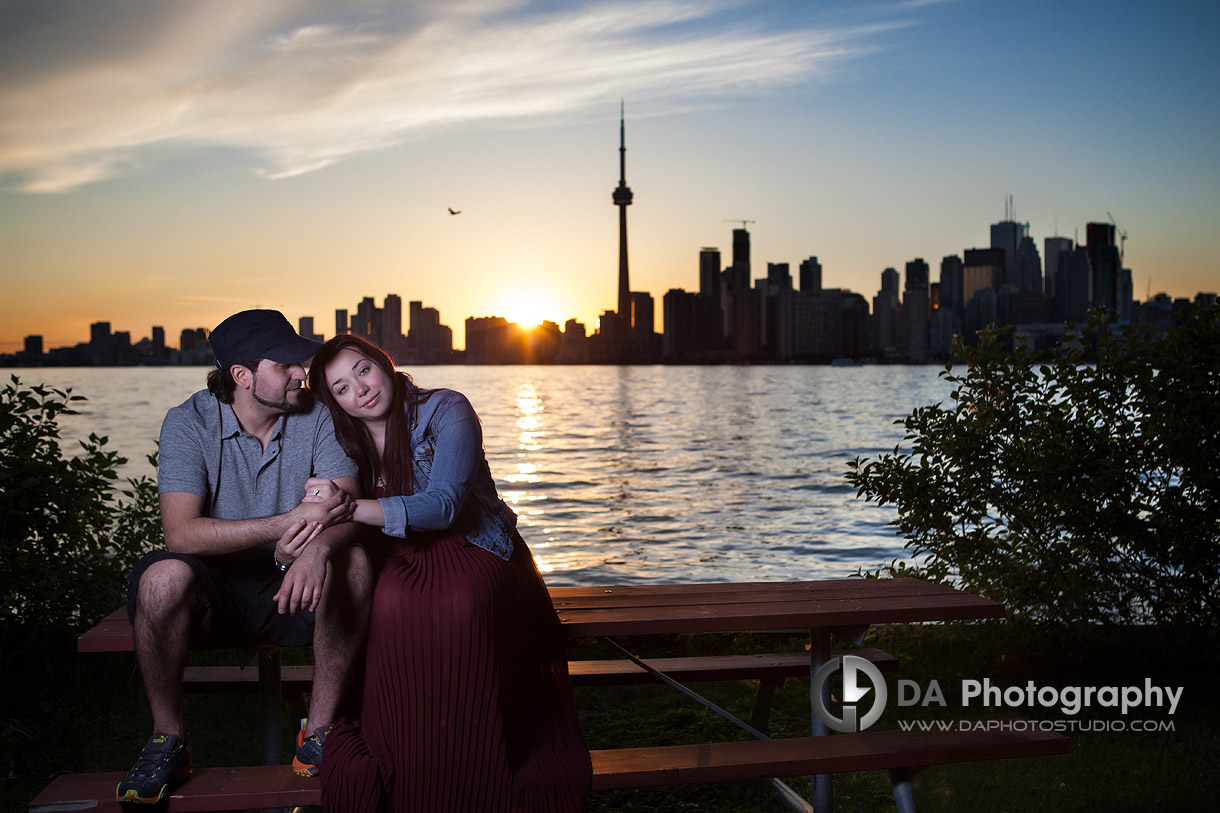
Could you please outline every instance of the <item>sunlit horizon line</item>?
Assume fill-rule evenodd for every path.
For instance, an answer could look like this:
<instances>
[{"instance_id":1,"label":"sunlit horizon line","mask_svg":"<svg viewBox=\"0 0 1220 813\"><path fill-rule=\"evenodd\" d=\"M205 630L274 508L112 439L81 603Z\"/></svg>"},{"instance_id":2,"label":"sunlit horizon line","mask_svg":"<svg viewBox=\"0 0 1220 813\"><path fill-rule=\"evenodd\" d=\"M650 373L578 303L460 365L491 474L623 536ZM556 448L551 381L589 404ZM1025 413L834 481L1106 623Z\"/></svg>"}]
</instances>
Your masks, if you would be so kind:
<instances>
[{"instance_id":1,"label":"sunlit horizon line","mask_svg":"<svg viewBox=\"0 0 1220 813\"><path fill-rule=\"evenodd\" d=\"M508 324L520 330L531 332L541 328L544 323L554 324L562 330L565 326L566 322L572 320L584 325L588 332L596 331L600 326L600 317L596 317L588 322L583 322L578 317L572 316L566 319L543 316L514 319L510 316L499 313L493 313L485 315L468 315L461 320L460 325L464 327L466 319L505 319ZM19 340L11 339L0 339L0 348L12 347L13 351L0 351L16 353L24 350L24 340L29 336L40 336L44 334L27 334ZM44 354L53 349L63 349L72 348L82 344L90 344L88 337L83 341L79 341L67 344L54 344L48 343L44 348ZM211 332L212 327L200 325L193 327L182 327L181 331L202 329ZM135 335L134 331L117 328L111 325L111 333L127 333ZM143 341L151 341L151 334L132 340L133 345ZM301 318L312 318L317 320L316 316L306 313L296 315L297 322ZM110 322L106 319L95 319L90 325L103 322ZM153 322L149 322L149 327L161 327ZM293 322L292 316L285 313L286 318ZM325 338L331 338L326 333L320 333ZM205 297L191 297L206 300L211 298ZM452 327L443 320L441 324ZM171 345L167 343L167 347L171 348L176 345ZM167 340L171 337L167 331ZM226 301L219 298L215 298L219 301ZM505 314L511 312L506 309ZM455 351L460 349L455 347Z\"/></svg>"},{"instance_id":2,"label":"sunlit horizon line","mask_svg":"<svg viewBox=\"0 0 1220 813\"><path fill-rule=\"evenodd\" d=\"M459 325L464 329L466 319L496 319L503 318L509 325L526 332L536 331L545 323L555 324L561 331L565 329L567 321L574 321L586 327L586 335L592 336L600 327L600 315L586 322L574 316L563 319L558 319L541 316L534 321L527 319L516 319L498 312L485 315L470 315L461 319ZM1159 291L1142 301L1135 297L1131 300L1134 304L1143 305L1155 301L1158 296L1169 296L1171 300L1188 300L1192 302L1200 295L1213 292L1200 290L1191 295L1175 297L1164 291ZM16 354L24 349L24 339L29 336L37 336L43 334L29 334L19 340L9 339L0 339L0 353ZM67 344L54 344L46 342L44 348L44 354L56 349L68 349L83 344L87 345L91 342L87 339ZM181 331L202 329L211 332L212 327L200 325L193 327L184 327ZM132 340L132 345L151 340L151 335ZM116 330L112 324L111 333L129 333L134 335L133 331L120 329ZM296 320L305 317L318 319L311 314L303 313L296 315ZM453 346L456 353L465 351L464 332L462 347ZM167 347L172 349L176 346L168 343L171 334L167 332ZM299 327L290 315L285 313L290 322L294 322L294 327ZM105 319L99 319L88 324L110 321ZM663 324L656 333L663 333ZM320 333L325 338L331 338L326 333ZM510 313L512 309L505 309L504 314ZM149 327L160 326L150 322ZM613 311L609 309L601 312L605 313ZM443 319L441 325L447 324ZM3 348L14 348L7 351ZM457 329L453 335L457 337ZM400 335L406 336L405 332ZM453 325L448 325L452 329Z\"/></svg>"}]
</instances>

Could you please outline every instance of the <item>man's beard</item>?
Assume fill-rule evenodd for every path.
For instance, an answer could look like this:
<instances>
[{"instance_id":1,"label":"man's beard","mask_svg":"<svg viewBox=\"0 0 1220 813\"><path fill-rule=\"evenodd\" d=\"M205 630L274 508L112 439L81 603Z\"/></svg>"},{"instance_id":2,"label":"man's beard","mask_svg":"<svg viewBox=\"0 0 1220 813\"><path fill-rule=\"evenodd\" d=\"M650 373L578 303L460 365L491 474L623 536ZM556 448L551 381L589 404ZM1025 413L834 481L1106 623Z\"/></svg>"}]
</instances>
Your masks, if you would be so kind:
<instances>
[{"instance_id":1,"label":"man's beard","mask_svg":"<svg viewBox=\"0 0 1220 813\"><path fill-rule=\"evenodd\" d=\"M307 413L312 407L313 401L312 393L307 389L299 388L300 395L295 403L289 400L286 395L281 401L275 401L263 398L257 393L257 376L254 376L254 384L251 391L253 399L263 405L287 414Z\"/></svg>"}]
</instances>

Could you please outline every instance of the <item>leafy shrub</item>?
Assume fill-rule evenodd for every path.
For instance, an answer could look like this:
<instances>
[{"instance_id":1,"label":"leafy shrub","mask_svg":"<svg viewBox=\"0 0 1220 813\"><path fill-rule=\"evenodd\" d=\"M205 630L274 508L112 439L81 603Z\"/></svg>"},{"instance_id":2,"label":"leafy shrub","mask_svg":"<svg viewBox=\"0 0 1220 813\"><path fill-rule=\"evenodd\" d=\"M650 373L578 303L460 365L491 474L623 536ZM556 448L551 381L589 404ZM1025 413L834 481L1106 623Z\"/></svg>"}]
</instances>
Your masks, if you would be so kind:
<instances>
[{"instance_id":1,"label":"leafy shrub","mask_svg":"<svg viewBox=\"0 0 1220 813\"><path fill-rule=\"evenodd\" d=\"M848 480L866 500L898 506L897 525L916 561L912 567L898 564L879 570L958 582L965 588L1004 602L1010 611L1038 621L1209 624L1220 622L1220 308L1184 313L1164 336L1142 326L1121 326L1101 313L1094 314L1073 340L1062 343L1043 364L1024 343L1011 352L1004 347L1002 331L983 331L977 348L957 347L965 372L949 364L940 375L953 384L952 404L917 408L902 421L910 449L849 462Z\"/></svg>"},{"instance_id":2,"label":"leafy shrub","mask_svg":"<svg viewBox=\"0 0 1220 813\"><path fill-rule=\"evenodd\" d=\"M4 648L42 636L69 633L94 623L125 601L127 571L142 554L162 544L155 483L148 476L127 480L128 489L118 490L116 469L127 461L106 447L107 438L91 434L76 456L67 456L60 446L59 415L75 414L71 406L84 397L46 386L23 387L16 375L0 392L0 639Z\"/></svg>"}]
</instances>

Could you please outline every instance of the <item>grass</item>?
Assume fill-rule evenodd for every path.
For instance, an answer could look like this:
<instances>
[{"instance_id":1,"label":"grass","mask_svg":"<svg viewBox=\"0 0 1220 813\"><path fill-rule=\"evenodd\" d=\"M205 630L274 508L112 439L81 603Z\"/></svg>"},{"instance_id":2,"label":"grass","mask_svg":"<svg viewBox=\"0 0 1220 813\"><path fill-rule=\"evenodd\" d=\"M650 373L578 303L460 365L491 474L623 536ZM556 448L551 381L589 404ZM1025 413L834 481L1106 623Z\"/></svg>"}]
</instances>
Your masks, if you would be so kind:
<instances>
[{"instance_id":1,"label":"grass","mask_svg":"<svg viewBox=\"0 0 1220 813\"><path fill-rule=\"evenodd\" d=\"M1212 810L1213 782L1220 770L1220 704L1212 694L1220 653L1217 632L1143 628L1103 628L1045 631L1004 623L881 627L868 643L895 654L902 663L897 678L890 677L891 700L879 727L895 727L898 720L1022 717L1045 720L1083 720L1097 726L1136 718L1173 721L1173 732L1077 731L1070 755L928 768L916 774L915 797L920 810L971 811L1113 811L1155 809ZM124 770L138 752L151 725L133 658L127 654L76 655L70 639L42 640L22 648L7 640L0 672L0 760L7 776L0 784L0 810L20 810L60 771ZM663 685L578 688L577 701L589 747L605 748L738 738L734 726ZM1185 686L1182 702L1172 718L1165 709L1124 717L1114 709L1091 708L1073 718L1054 709L961 709L956 690L963 678L984 679L1000 685L1142 685L1146 677L1158 685ZM256 764L259 760L257 700L251 695L192 695L187 698L194 750L201 765ZM768 782L754 781L590 794L588 811L773 811L781 809ZM772 651L804 647L803 636L745 634L737 636L688 635L632 638L621 640L630 651L646 656ZM885 772L860 772L836 777L836 810L846 812L894 808ZM808 680L792 680L777 694L771 719L774 736L799 736L809 732ZM749 717L754 688L746 681L697 684L706 697L741 717ZM925 685L935 678L944 691L948 707L896 707L894 681L899 677ZM605 643L579 641L568 647L572 659L616 657ZM296 733L290 718L285 725L285 754ZM232 662L233 654L211 653L207 657ZM808 797L803 778L789 783Z\"/></svg>"}]
</instances>

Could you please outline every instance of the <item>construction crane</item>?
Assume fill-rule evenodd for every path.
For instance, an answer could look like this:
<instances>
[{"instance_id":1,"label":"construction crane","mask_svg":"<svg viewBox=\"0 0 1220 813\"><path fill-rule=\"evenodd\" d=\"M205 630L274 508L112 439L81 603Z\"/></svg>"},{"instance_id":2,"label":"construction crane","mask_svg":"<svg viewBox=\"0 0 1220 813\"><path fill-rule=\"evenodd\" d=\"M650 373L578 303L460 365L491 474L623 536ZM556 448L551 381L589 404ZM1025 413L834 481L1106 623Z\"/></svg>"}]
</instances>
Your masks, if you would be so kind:
<instances>
[{"instance_id":1,"label":"construction crane","mask_svg":"<svg viewBox=\"0 0 1220 813\"><path fill-rule=\"evenodd\" d=\"M1107 215L1109 219L1120 239L1120 263L1124 262L1125 246L1125 241L1127 238L1127 233L1120 228L1116 222L1112 214L1107 209Z\"/></svg>"},{"instance_id":2,"label":"construction crane","mask_svg":"<svg viewBox=\"0 0 1220 813\"><path fill-rule=\"evenodd\" d=\"M745 229L747 224L751 224L757 222L753 220L739 219L726 219L722 222L731 222L736 223L740 222L742 224L742 228Z\"/></svg>"}]
</instances>

